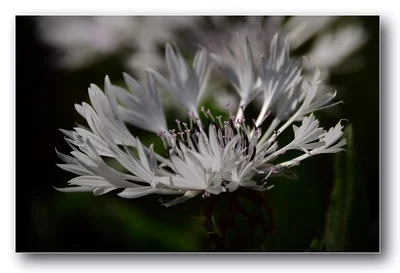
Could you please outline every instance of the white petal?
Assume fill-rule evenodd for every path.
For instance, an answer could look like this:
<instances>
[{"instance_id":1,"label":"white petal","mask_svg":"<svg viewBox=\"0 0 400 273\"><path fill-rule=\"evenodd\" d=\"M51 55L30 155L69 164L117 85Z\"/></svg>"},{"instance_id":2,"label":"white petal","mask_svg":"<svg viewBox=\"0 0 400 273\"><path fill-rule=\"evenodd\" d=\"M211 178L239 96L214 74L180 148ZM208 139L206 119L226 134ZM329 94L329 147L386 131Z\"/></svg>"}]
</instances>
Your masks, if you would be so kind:
<instances>
[{"instance_id":1,"label":"white petal","mask_svg":"<svg viewBox=\"0 0 400 273\"><path fill-rule=\"evenodd\" d=\"M88 187L84 187L82 186L80 187L71 187L63 188L59 188L53 187L57 190L61 192L92 192L92 188Z\"/></svg>"},{"instance_id":2,"label":"white petal","mask_svg":"<svg viewBox=\"0 0 400 273\"><path fill-rule=\"evenodd\" d=\"M151 193L155 192L155 189L150 187L139 187L135 188L128 188L117 195L124 198L136 198L151 194Z\"/></svg>"},{"instance_id":3,"label":"white petal","mask_svg":"<svg viewBox=\"0 0 400 273\"><path fill-rule=\"evenodd\" d=\"M182 196L167 202L165 202L161 205L163 205L166 207L168 207L176 205L184 202L200 194L202 192L200 191L188 191Z\"/></svg>"}]
</instances>

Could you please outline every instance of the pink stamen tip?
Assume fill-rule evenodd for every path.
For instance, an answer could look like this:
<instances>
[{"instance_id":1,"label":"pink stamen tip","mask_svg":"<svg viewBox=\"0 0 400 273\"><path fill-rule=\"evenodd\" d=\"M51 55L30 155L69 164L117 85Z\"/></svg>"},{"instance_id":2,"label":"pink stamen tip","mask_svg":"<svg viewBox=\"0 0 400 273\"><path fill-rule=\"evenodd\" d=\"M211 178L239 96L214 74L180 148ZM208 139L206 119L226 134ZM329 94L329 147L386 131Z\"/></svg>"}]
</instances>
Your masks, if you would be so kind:
<instances>
[{"instance_id":1,"label":"pink stamen tip","mask_svg":"<svg viewBox=\"0 0 400 273\"><path fill-rule=\"evenodd\" d=\"M202 196L203 198L207 198L210 197L211 194L207 191L206 190Z\"/></svg>"},{"instance_id":2,"label":"pink stamen tip","mask_svg":"<svg viewBox=\"0 0 400 273\"><path fill-rule=\"evenodd\" d=\"M231 103L229 102L224 106L228 109L231 109L232 107Z\"/></svg>"}]
</instances>

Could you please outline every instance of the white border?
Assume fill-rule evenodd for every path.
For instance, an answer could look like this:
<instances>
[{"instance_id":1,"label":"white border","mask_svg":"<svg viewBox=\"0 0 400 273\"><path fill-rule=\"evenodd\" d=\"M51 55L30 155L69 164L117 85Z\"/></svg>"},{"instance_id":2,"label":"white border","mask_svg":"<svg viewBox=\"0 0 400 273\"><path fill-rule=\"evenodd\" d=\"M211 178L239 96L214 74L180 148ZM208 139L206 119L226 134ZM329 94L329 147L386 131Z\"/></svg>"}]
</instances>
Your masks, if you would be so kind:
<instances>
[{"instance_id":1,"label":"white border","mask_svg":"<svg viewBox=\"0 0 400 273\"><path fill-rule=\"evenodd\" d=\"M59 272L84 271L108 272L112 271L125 272L143 269L170 272L196 271L200 272L217 271L241 272L251 270L273 270L280 269L286 272L347 272L400 272L400 260L396 254L400 240L399 218L400 214L398 210L400 201L396 194L400 192L400 181L395 181L398 164L396 156L400 154L398 136L400 136L399 125L400 109L399 105L400 91L397 84L399 70L396 65L400 63L398 49L399 32L396 28L400 22L392 1L375 1L371 3L345 0L325 1L248 1L163 1L148 0L144 1L79 1L71 0L64 3L57 1L7 1L7 6L3 5L0 18L1 40L2 79L5 83L1 91L4 97L0 100L1 134L2 153L1 158L2 189L1 206L1 267L6 272ZM14 231L15 195L15 154L15 114L14 35L16 14L38 15L45 14L167 14L172 15L195 14L253 14L298 14L329 15L334 14L381 15L382 24L384 29L384 37L382 47L382 57L384 62L382 74L383 89L382 104L382 150L383 154L382 161L382 255L356 255L285 255L244 256L234 255L205 255L201 256L185 255L172 256L168 255L147 256L143 255L84 256L78 255L69 256L59 255L48 256L15 254Z\"/></svg>"}]
</instances>

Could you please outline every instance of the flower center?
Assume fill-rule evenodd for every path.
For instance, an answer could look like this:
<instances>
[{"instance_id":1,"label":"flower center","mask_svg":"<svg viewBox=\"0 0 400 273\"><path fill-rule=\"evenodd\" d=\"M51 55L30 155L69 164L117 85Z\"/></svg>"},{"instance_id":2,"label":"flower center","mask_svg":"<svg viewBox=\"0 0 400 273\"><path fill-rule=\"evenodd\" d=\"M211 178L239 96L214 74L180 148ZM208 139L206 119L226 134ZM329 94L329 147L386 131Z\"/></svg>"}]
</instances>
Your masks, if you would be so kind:
<instances>
[{"instance_id":1,"label":"flower center","mask_svg":"<svg viewBox=\"0 0 400 273\"><path fill-rule=\"evenodd\" d=\"M246 120L241 118L237 118L234 116L230 116L228 120L223 120L221 115L214 117L209 109L205 110L203 106L201 110L208 124L209 130L207 130L205 124L201 122L199 118L194 116L192 112L189 112L189 124L176 119L177 129L172 129L168 131L161 131L157 133L163 142L168 158L170 152L179 153L182 149L181 145L183 144L190 149L200 153L199 146L201 141L202 142L207 145L212 141L216 141L223 150L229 142L234 138L238 136L238 140L234 147L236 150L241 151L247 156L251 152L251 160L253 159L256 153L256 147L255 143L260 135L260 131L258 127L253 126L252 128L246 124ZM212 132L215 136L214 140L211 139L210 135ZM255 138L252 142L249 140Z\"/></svg>"}]
</instances>

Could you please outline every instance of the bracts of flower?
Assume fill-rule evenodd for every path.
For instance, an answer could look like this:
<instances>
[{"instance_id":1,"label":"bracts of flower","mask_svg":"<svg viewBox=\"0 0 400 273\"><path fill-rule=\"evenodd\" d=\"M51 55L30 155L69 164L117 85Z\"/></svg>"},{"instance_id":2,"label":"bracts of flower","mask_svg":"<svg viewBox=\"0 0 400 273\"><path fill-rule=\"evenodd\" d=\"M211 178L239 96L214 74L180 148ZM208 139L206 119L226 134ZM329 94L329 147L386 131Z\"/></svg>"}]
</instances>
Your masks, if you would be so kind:
<instances>
[{"instance_id":1,"label":"bracts of flower","mask_svg":"<svg viewBox=\"0 0 400 273\"><path fill-rule=\"evenodd\" d=\"M63 169L78 175L67 183L72 187L57 189L66 192L91 192L95 195L101 195L120 188L119 196L125 198L136 198L150 194L179 195L162 204L166 206L176 205L198 195L205 198L225 192L232 193L241 187L256 191L264 191L270 188L273 177L298 164L303 160L318 154L339 152L346 143L340 122L327 131L322 128L312 112L338 104L333 101L335 94L319 94L318 89L320 73L317 68L311 81L305 83L302 78L302 59L290 59L288 43L276 33L268 50L260 57L253 56L251 45L247 38L239 38L225 49L227 54L217 55L202 49L196 53L192 65L188 66L178 50L167 43L165 55L169 78L153 70L148 70L145 87L128 75L123 74L128 90L112 84L107 76L105 80L105 93L95 85L88 87L91 104L83 103L74 107L87 122L87 127L77 127L72 131L61 130L72 148L71 156L56 152L64 163L57 165ZM213 62L236 91L240 99L240 106L236 110L227 102L227 117L215 116L211 111L200 106L199 102L207 86L211 74L214 70ZM169 92L189 113L186 121L176 120L176 128L168 128L160 97L160 89ZM165 153L157 154L152 147L145 147L138 138L133 136L127 128L126 123L158 135L164 145ZM250 122L245 117L246 108L261 93L264 101L258 117ZM292 124L294 139L286 145L278 145L279 136ZM293 149L303 151L302 155L285 162L278 160L281 154ZM112 157L124 168L118 170L106 163L103 157ZM263 126L267 118L269 126Z\"/></svg>"}]
</instances>

